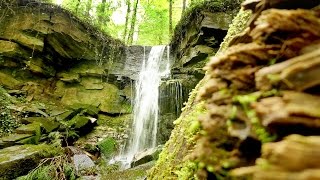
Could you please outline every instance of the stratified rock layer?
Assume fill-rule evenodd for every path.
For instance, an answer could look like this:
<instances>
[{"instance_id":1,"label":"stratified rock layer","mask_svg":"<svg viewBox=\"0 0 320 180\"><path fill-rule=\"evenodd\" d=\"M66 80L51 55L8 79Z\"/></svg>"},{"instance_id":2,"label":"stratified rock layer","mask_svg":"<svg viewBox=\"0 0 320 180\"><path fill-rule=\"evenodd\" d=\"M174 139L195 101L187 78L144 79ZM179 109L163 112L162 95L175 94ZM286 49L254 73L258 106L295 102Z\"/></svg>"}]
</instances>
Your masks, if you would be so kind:
<instances>
[{"instance_id":1,"label":"stratified rock layer","mask_svg":"<svg viewBox=\"0 0 320 180\"><path fill-rule=\"evenodd\" d=\"M224 53L212 58L206 67L208 71L208 80L201 90L198 99L205 99L207 103L208 115L201 119L201 126L205 133L200 134L194 153L194 160L199 165L198 177L202 178L211 177L235 178L252 179L317 179L319 172L316 160L319 154L316 150L318 145L319 136L300 136L304 135L319 135L319 97L318 63L320 56L318 48L320 38L319 19L320 15L318 8L310 9L291 9L291 5L286 6L276 1L260 0L262 1L245 1L245 7L255 10L250 22L250 27L242 37L238 37L237 44L231 47ZM310 8L320 4L319 2L311 1L307 3L296 3L293 7ZM257 164L252 167L236 168ZM234 168L231 174L225 173ZM281 142L268 143L276 140ZM269 9L277 7L282 9ZM222 130L224 135L220 138Z\"/></svg>"}]
</instances>

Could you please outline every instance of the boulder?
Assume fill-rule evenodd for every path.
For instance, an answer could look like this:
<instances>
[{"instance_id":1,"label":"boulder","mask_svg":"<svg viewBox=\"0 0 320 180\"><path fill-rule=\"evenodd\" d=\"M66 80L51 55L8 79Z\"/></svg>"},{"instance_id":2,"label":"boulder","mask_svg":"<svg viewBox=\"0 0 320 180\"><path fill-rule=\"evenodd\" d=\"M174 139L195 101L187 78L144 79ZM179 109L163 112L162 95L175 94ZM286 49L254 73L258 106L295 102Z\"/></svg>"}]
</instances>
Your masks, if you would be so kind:
<instances>
[{"instance_id":1,"label":"boulder","mask_svg":"<svg viewBox=\"0 0 320 180\"><path fill-rule=\"evenodd\" d=\"M131 167L135 167L146 163L148 162L157 160L161 151L162 151L163 146L158 146L158 147L147 149L138 153L135 155L133 160L131 164Z\"/></svg>"},{"instance_id":2,"label":"boulder","mask_svg":"<svg viewBox=\"0 0 320 180\"><path fill-rule=\"evenodd\" d=\"M103 154L106 159L107 157L107 159L112 157L116 151L117 146L117 142L115 141L116 140L110 137L108 137L104 139L98 143L98 147L100 150L101 154Z\"/></svg>"},{"instance_id":3,"label":"boulder","mask_svg":"<svg viewBox=\"0 0 320 180\"><path fill-rule=\"evenodd\" d=\"M26 145L14 146L3 149L0 150L0 179L14 179L19 176L23 175L27 173L31 170L36 167L42 158L46 158L51 157L59 151L55 148L51 146L43 144L39 145Z\"/></svg>"},{"instance_id":4,"label":"boulder","mask_svg":"<svg viewBox=\"0 0 320 180\"><path fill-rule=\"evenodd\" d=\"M4 147L8 147L18 143L19 141L29 138L33 136L33 134L11 134L7 136L1 138L0 140L1 144L0 142L2 148Z\"/></svg>"},{"instance_id":5,"label":"boulder","mask_svg":"<svg viewBox=\"0 0 320 180\"><path fill-rule=\"evenodd\" d=\"M26 123L30 123L34 124L35 123L39 123L42 128L44 128L47 133L51 132L56 129L60 126L60 124L57 120L56 122L53 117L27 117L29 118L24 118L23 122L24 120ZM31 125L30 125L28 126L33 126Z\"/></svg>"},{"instance_id":6,"label":"boulder","mask_svg":"<svg viewBox=\"0 0 320 180\"><path fill-rule=\"evenodd\" d=\"M88 155L84 154L75 154L72 158L73 162L76 172L78 172L78 173L82 171L83 170L84 170L95 167L95 166L94 162L90 159Z\"/></svg>"}]
</instances>

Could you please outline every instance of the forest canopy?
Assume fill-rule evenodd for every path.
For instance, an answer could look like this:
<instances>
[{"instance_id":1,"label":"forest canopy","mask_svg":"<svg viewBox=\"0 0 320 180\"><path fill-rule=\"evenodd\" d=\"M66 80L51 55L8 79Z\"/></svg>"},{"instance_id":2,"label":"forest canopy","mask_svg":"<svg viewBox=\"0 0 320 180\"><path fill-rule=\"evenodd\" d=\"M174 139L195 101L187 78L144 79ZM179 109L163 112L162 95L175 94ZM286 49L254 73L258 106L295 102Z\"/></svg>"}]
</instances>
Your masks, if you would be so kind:
<instances>
[{"instance_id":1,"label":"forest canopy","mask_svg":"<svg viewBox=\"0 0 320 180\"><path fill-rule=\"evenodd\" d=\"M48 2L60 5L72 12L81 19L90 22L101 30L108 33L112 36L121 40L130 45L134 44L145 45L168 44L172 36L174 27L176 26L180 19L182 14L187 9L194 6L199 3L207 0L45 0Z\"/></svg>"}]
</instances>

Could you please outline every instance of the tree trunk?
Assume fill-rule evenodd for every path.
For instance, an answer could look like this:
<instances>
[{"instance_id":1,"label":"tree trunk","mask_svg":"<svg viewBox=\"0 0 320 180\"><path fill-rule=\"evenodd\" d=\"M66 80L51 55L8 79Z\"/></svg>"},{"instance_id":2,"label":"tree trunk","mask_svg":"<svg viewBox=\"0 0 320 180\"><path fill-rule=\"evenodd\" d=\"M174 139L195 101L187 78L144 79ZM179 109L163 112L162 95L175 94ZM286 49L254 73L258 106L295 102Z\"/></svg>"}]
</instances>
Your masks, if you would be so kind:
<instances>
[{"instance_id":1,"label":"tree trunk","mask_svg":"<svg viewBox=\"0 0 320 180\"><path fill-rule=\"evenodd\" d=\"M173 31L172 22L172 11L173 7L172 9L173 2L172 1L174 0L169 0L169 39L171 39Z\"/></svg>"},{"instance_id":2,"label":"tree trunk","mask_svg":"<svg viewBox=\"0 0 320 180\"><path fill-rule=\"evenodd\" d=\"M128 36L128 42L126 42L130 45L132 44L133 40L134 31L135 27L134 29L135 25L137 16L137 11L139 0L136 0L134 6L132 18L130 29Z\"/></svg>"},{"instance_id":3,"label":"tree trunk","mask_svg":"<svg viewBox=\"0 0 320 180\"><path fill-rule=\"evenodd\" d=\"M184 14L186 7L187 0L183 0L182 9L182 14Z\"/></svg>"},{"instance_id":4,"label":"tree trunk","mask_svg":"<svg viewBox=\"0 0 320 180\"><path fill-rule=\"evenodd\" d=\"M123 40L125 43L127 34L129 20L130 14L130 7L131 5L130 0L126 0L127 9L126 16L125 26L124 29Z\"/></svg>"}]
</instances>

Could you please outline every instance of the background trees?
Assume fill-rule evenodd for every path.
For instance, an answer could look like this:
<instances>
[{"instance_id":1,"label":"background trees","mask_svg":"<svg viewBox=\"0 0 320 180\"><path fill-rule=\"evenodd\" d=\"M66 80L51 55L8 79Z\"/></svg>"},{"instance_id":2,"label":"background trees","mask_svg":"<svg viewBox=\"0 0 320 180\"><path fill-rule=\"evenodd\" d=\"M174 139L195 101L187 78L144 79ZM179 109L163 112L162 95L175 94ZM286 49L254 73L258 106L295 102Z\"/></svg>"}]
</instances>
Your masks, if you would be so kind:
<instances>
[{"instance_id":1,"label":"background trees","mask_svg":"<svg viewBox=\"0 0 320 180\"><path fill-rule=\"evenodd\" d=\"M180 19L181 15L191 3L198 1L204 1L202 0L52 0L76 14L77 16L90 22L109 34L114 37L122 40L128 44L152 45L161 44L167 44L170 40L175 26Z\"/></svg>"}]
</instances>

